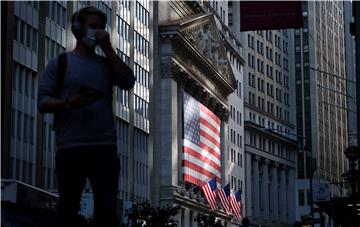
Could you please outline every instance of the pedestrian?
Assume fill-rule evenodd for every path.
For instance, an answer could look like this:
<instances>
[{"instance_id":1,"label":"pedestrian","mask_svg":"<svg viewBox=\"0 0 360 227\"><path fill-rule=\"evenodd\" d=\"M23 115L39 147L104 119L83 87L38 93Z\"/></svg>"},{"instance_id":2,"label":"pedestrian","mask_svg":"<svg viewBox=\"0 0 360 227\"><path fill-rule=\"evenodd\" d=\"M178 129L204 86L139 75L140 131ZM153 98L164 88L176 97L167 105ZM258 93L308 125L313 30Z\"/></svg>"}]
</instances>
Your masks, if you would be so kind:
<instances>
[{"instance_id":1,"label":"pedestrian","mask_svg":"<svg viewBox=\"0 0 360 227\"><path fill-rule=\"evenodd\" d=\"M40 82L38 94L38 105L40 113L53 113L56 144L56 168L59 196L57 226L80 226L78 213L80 206L81 195L87 178L90 181L94 197L94 218L95 226L108 227L114 227L119 225L116 206L117 202L118 178L120 167L117 152L117 138L112 105L112 89L114 85L126 90L132 89L136 81L133 72L117 55L111 45L109 34L104 30L107 20L105 14L95 7L91 6L81 9L73 14L71 20L72 25L71 29L76 39L76 45L73 50L50 60L47 64ZM98 44L106 57L97 55L95 49Z\"/></svg>"}]
</instances>

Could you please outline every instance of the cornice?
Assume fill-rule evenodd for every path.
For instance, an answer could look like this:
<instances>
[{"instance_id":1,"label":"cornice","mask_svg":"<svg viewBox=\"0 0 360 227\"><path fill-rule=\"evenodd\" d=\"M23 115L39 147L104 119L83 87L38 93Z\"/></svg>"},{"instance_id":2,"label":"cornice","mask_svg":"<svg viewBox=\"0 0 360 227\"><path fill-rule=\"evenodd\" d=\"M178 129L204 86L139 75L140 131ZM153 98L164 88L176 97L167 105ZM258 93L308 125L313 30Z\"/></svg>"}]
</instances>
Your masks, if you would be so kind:
<instances>
[{"instance_id":1,"label":"cornice","mask_svg":"<svg viewBox=\"0 0 360 227\"><path fill-rule=\"evenodd\" d=\"M163 47L160 58L161 60L161 78L172 77L179 83L183 85L184 89L212 111L223 121L228 121L229 114L228 103L228 97L236 88L237 84L225 51L225 45L221 34L217 28L212 13L193 15L166 23L160 26L160 36ZM207 39L199 39L199 35ZM209 60L206 56L210 55Z\"/></svg>"},{"instance_id":2,"label":"cornice","mask_svg":"<svg viewBox=\"0 0 360 227\"><path fill-rule=\"evenodd\" d=\"M223 121L227 122L230 114L228 107L225 102L220 102L218 94L214 94L213 90L209 90L204 84L193 77L191 72L190 72L180 64L174 59L172 66L172 73L177 82L181 84L186 92L187 92L204 105Z\"/></svg>"},{"instance_id":3,"label":"cornice","mask_svg":"<svg viewBox=\"0 0 360 227\"><path fill-rule=\"evenodd\" d=\"M250 103L244 102L244 106L247 108L251 109L266 116L271 119L287 126L288 127L292 128L290 129L295 129L295 125L291 123L274 116L254 106L249 104Z\"/></svg>"},{"instance_id":4,"label":"cornice","mask_svg":"<svg viewBox=\"0 0 360 227\"><path fill-rule=\"evenodd\" d=\"M197 72L191 72L196 76L203 82L206 82L203 80L209 80L221 89L221 95L224 97L218 97L225 100L229 94L230 94L235 90L223 75L221 75L215 67L208 62L204 57L198 50L180 35L175 37L176 41L174 43L174 58L176 59L186 67L191 69L191 66L196 66L196 68L200 70Z\"/></svg>"},{"instance_id":5,"label":"cornice","mask_svg":"<svg viewBox=\"0 0 360 227\"><path fill-rule=\"evenodd\" d=\"M297 148L298 146L297 141L281 135L282 134L275 134L264 131L261 129L264 129L264 127L258 125L250 121L244 121L244 127L245 129L254 131L268 137L271 137L278 140L288 144L289 145Z\"/></svg>"}]
</instances>

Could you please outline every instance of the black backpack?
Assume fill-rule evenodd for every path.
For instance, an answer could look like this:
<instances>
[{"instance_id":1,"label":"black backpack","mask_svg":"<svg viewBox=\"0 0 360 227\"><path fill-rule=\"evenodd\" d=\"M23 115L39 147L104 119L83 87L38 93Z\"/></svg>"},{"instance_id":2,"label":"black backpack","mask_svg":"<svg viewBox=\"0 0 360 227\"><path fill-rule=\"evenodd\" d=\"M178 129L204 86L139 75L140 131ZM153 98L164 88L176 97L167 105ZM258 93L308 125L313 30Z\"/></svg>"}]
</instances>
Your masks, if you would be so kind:
<instances>
[{"instance_id":1,"label":"black backpack","mask_svg":"<svg viewBox=\"0 0 360 227\"><path fill-rule=\"evenodd\" d=\"M67 66L67 56L65 52L63 53L62 53L58 56L57 73L57 83L55 91L55 97L60 97L61 92L63 88L64 82ZM56 115L57 114L54 114L53 119L53 125L52 129L55 130L58 123L58 121Z\"/></svg>"}]
</instances>

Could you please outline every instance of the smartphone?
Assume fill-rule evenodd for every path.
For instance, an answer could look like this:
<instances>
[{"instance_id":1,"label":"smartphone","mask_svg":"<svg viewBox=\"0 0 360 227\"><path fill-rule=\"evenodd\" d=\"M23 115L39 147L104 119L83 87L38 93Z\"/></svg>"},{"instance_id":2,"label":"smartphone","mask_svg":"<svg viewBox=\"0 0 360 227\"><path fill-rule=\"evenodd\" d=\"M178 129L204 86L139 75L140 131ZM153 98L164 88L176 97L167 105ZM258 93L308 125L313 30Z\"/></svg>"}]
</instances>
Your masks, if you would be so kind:
<instances>
[{"instance_id":1,"label":"smartphone","mask_svg":"<svg viewBox=\"0 0 360 227\"><path fill-rule=\"evenodd\" d=\"M95 93L96 99L101 99L103 96L103 92L100 91L96 89L95 89L84 85L80 87L78 91L78 94L81 94L91 91Z\"/></svg>"}]
</instances>

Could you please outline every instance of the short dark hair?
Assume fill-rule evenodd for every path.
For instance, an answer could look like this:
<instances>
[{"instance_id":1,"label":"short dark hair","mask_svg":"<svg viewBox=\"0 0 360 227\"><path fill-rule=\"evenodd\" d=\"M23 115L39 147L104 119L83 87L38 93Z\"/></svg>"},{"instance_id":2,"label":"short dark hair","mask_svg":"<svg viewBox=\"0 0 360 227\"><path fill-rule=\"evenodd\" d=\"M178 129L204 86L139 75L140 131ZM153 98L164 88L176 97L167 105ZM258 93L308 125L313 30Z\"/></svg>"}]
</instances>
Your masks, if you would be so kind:
<instances>
[{"instance_id":1,"label":"short dark hair","mask_svg":"<svg viewBox=\"0 0 360 227\"><path fill-rule=\"evenodd\" d=\"M248 218L246 218L246 217L242 219L242 224L247 227L248 225L249 227L250 222Z\"/></svg>"},{"instance_id":2,"label":"short dark hair","mask_svg":"<svg viewBox=\"0 0 360 227\"><path fill-rule=\"evenodd\" d=\"M104 24L106 24L107 20L107 17L105 13L97 8L98 7L91 6L86 7L82 8L74 13L71 18L71 23L74 24L75 20L75 19L83 26L85 23L89 15L94 14L99 15L102 19Z\"/></svg>"}]
</instances>

